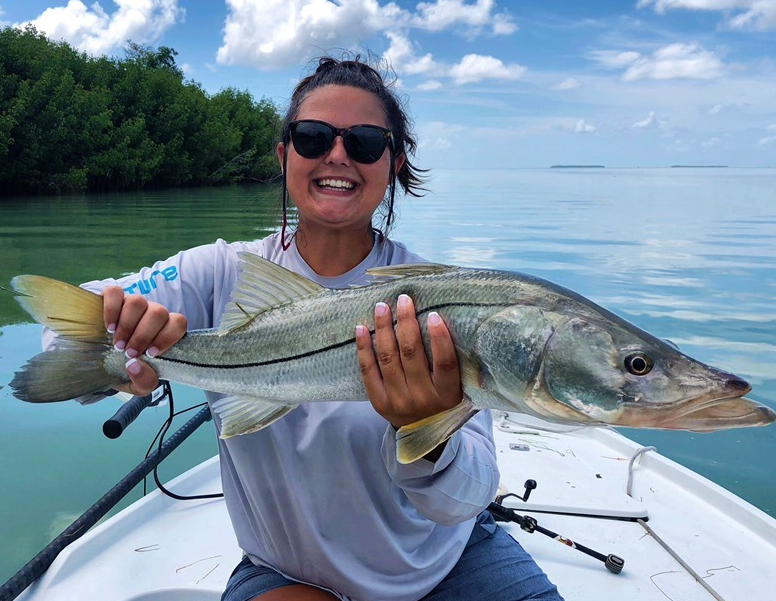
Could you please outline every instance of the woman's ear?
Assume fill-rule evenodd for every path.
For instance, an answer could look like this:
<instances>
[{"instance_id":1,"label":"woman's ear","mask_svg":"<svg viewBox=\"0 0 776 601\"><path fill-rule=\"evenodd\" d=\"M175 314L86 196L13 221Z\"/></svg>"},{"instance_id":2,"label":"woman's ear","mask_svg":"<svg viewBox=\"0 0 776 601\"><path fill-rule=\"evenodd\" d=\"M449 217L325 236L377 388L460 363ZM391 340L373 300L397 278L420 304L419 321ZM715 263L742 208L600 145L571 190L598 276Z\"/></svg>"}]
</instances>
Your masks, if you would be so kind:
<instances>
[{"instance_id":1,"label":"woman's ear","mask_svg":"<svg viewBox=\"0 0 776 601\"><path fill-rule=\"evenodd\" d=\"M394 160L394 172L397 177L400 172L406 160L406 155L403 153L396 156Z\"/></svg>"},{"instance_id":2,"label":"woman's ear","mask_svg":"<svg viewBox=\"0 0 776 601\"><path fill-rule=\"evenodd\" d=\"M276 149L277 155L281 168L281 172L282 174L285 163L284 160L285 150L285 146L283 142L279 142Z\"/></svg>"}]
</instances>

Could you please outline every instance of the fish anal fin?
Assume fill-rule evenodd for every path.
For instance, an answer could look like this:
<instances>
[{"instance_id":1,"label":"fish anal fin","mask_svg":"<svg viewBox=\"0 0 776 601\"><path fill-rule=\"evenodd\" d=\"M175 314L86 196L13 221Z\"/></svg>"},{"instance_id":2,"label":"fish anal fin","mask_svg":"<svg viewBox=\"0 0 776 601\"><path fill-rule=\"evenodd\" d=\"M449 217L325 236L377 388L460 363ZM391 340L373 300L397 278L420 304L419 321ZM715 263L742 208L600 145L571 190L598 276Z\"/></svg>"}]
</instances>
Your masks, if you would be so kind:
<instances>
[{"instance_id":1,"label":"fish anal fin","mask_svg":"<svg viewBox=\"0 0 776 601\"><path fill-rule=\"evenodd\" d=\"M240 263L238 277L229 302L225 308L219 328L219 334L224 335L251 322L256 316L269 309L320 293L326 289L318 284L281 266L249 252L239 252Z\"/></svg>"},{"instance_id":2,"label":"fish anal fin","mask_svg":"<svg viewBox=\"0 0 776 601\"><path fill-rule=\"evenodd\" d=\"M237 435L248 434L260 430L281 418L299 405L285 405L255 397L241 395L221 398L212 404L212 409L220 419L220 438L225 439Z\"/></svg>"},{"instance_id":3,"label":"fish anal fin","mask_svg":"<svg viewBox=\"0 0 776 601\"><path fill-rule=\"evenodd\" d=\"M407 464L416 461L447 440L471 418L478 410L469 398L465 396L459 404L452 408L414 423L401 427L397 433L397 461L402 464Z\"/></svg>"}]
</instances>

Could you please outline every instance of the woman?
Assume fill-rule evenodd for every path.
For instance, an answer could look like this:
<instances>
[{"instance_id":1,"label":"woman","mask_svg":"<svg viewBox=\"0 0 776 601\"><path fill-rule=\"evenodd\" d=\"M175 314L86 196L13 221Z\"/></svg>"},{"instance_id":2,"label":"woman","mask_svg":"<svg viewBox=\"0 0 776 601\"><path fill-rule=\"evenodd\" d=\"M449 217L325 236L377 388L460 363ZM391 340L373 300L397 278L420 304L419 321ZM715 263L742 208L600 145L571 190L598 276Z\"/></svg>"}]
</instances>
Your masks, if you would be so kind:
<instances>
[{"instance_id":1,"label":"woman","mask_svg":"<svg viewBox=\"0 0 776 601\"><path fill-rule=\"evenodd\" d=\"M244 558L233 573L223 597L224 601L353 599L358 601L561 599L553 585L517 543L497 526L485 509L496 493L498 477L489 412L480 412L447 442L412 464L400 465L395 458L395 431L400 427L454 406L462 400L460 376L451 337L437 313L428 316L432 366L427 361L411 299L403 295L396 300L396 335L391 310L384 302L375 307L375 341L363 325L355 329L357 356L370 403L307 403L263 430L219 441L224 495ZM156 374L138 357L163 353L191 328L215 327L237 276L238 251L252 251L330 288L368 283L367 268L423 260L373 228L374 213L387 204L386 230L390 225L396 181L406 193L417 195L421 179L406 155L416 148L400 103L378 72L357 59L341 61L324 56L315 72L296 86L277 151L284 175L284 210L287 192L297 209L298 223L293 236L286 229L261 241L229 244L223 241L182 252L131 277L86 284L104 293L106 325L118 349L126 351L131 393L146 394L157 385ZM154 274L165 274L147 294L140 294L136 283Z\"/></svg>"}]
</instances>

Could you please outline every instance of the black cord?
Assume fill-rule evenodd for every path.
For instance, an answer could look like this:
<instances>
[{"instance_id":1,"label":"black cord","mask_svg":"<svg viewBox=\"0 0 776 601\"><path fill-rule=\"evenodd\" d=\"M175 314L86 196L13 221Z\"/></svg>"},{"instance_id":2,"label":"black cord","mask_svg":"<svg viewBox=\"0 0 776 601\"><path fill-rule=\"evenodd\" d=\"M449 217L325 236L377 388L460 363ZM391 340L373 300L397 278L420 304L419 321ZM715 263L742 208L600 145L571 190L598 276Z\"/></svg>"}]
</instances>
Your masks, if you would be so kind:
<instances>
[{"instance_id":1,"label":"black cord","mask_svg":"<svg viewBox=\"0 0 776 601\"><path fill-rule=\"evenodd\" d=\"M164 382L165 394L169 399L169 415L153 440L146 453L147 458L156 443L161 450L164 438L172 425L174 417L204 406L208 403L202 403L177 412L174 411L174 400L172 390L169 382ZM184 496L174 493L165 487L161 482L158 475L158 463L153 470L154 480L159 490L166 495L177 500L191 500L220 498L224 497L223 493L217 493L201 495ZM147 479L144 477L144 487L143 494L145 495L147 491Z\"/></svg>"}]
</instances>

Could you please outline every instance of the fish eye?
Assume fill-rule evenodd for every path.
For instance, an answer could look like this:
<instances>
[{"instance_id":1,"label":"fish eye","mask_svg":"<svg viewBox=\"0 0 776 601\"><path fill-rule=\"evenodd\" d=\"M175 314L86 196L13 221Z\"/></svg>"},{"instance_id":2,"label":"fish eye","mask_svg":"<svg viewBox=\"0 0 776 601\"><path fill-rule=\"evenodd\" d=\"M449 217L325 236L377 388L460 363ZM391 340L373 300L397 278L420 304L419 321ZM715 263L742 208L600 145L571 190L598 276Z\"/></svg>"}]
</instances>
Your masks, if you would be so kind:
<instances>
[{"instance_id":1,"label":"fish eye","mask_svg":"<svg viewBox=\"0 0 776 601\"><path fill-rule=\"evenodd\" d=\"M624 364L628 372L637 376L643 376L649 373L653 367L653 361L649 356L642 352L635 352L625 357Z\"/></svg>"}]
</instances>

